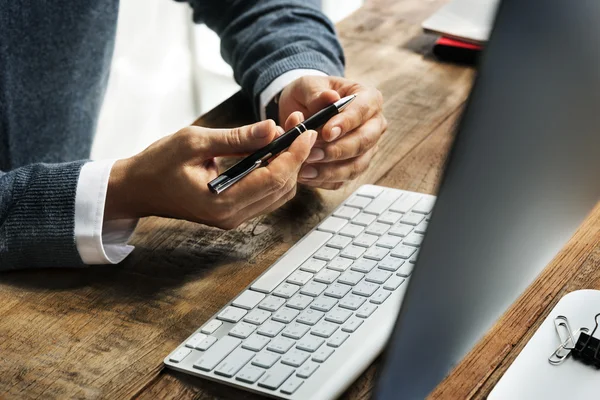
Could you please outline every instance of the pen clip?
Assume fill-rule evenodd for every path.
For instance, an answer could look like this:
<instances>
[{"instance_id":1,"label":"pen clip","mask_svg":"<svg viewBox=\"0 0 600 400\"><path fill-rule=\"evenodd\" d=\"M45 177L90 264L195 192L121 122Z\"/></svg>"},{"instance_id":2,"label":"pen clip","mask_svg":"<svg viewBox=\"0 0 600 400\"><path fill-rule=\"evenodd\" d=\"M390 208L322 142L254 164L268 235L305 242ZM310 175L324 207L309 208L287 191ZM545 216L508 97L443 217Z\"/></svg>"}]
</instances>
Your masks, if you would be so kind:
<instances>
[{"instance_id":1,"label":"pen clip","mask_svg":"<svg viewBox=\"0 0 600 400\"><path fill-rule=\"evenodd\" d=\"M263 161L264 160L260 159L255 162L252 166L245 171L238 175L230 178L222 182L219 182L215 185L210 188L217 194L222 192L243 178L262 165Z\"/></svg>"}]
</instances>

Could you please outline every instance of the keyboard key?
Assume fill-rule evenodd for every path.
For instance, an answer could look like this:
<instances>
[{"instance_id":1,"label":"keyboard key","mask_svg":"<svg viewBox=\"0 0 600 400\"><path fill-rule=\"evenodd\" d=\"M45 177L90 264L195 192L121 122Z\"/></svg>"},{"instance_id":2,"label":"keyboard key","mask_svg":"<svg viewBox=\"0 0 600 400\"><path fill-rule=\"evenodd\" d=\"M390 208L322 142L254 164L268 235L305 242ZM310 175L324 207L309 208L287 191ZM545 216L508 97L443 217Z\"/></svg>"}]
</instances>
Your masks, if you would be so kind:
<instances>
[{"instance_id":1,"label":"keyboard key","mask_svg":"<svg viewBox=\"0 0 600 400\"><path fill-rule=\"evenodd\" d=\"M376 216L369 214L361 213L355 217L352 221L353 224L360 225L365 227L370 225L370 224L376 220Z\"/></svg>"},{"instance_id":2,"label":"keyboard key","mask_svg":"<svg viewBox=\"0 0 600 400\"><path fill-rule=\"evenodd\" d=\"M278 297L270 295L268 295L265 299L258 304L258 308L269 311L273 311L272 312L277 310L285 303L285 299Z\"/></svg>"},{"instance_id":3,"label":"keyboard key","mask_svg":"<svg viewBox=\"0 0 600 400\"><path fill-rule=\"evenodd\" d=\"M299 310L303 310L304 309L311 303L313 299L312 297L301 294L296 294L290 299L286 305L287 307L292 308Z\"/></svg>"},{"instance_id":4,"label":"keyboard key","mask_svg":"<svg viewBox=\"0 0 600 400\"><path fill-rule=\"evenodd\" d=\"M391 292L387 290L381 289L380 289L370 298L370 302L376 304L381 304L390 296Z\"/></svg>"},{"instance_id":5,"label":"keyboard key","mask_svg":"<svg viewBox=\"0 0 600 400\"><path fill-rule=\"evenodd\" d=\"M217 338L213 336L207 336L205 339L196 346L196 349L203 351L205 351L211 347L217 340Z\"/></svg>"},{"instance_id":6,"label":"keyboard key","mask_svg":"<svg viewBox=\"0 0 600 400\"><path fill-rule=\"evenodd\" d=\"M316 362L322 363L326 361L334 352L334 348L327 346L321 346L313 355L312 360Z\"/></svg>"},{"instance_id":7,"label":"keyboard key","mask_svg":"<svg viewBox=\"0 0 600 400\"><path fill-rule=\"evenodd\" d=\"M330 261L336 256L339 254L339 250L329 247L325 246L321 248L312 256L315 258L325 261Z\"/></svg>"},{"instance_id":8,"label":"keyboard key","mask_svg":"<svg viewBox=\"0 0 600 400\"><path fill-rule=\"evenodd\" d=\"M424 234L426 231L428 226L428 222L424 221L423 221L416 227L414 231L417 233L422 234Z\"/></svg>"},{"instance_id":9,"label":"keyboard key","mask_svg":"<svg viewBox=\"0 0 600 400\"><path fill-rule=\"evenodd\" d=\"M376 269L375 269L365 276L365 281L378 284L382 284L388 280L392 275L392 273L378 268Z\"/></svg>"},{"instance_id":10,"label":"keyboard key","mask_svg":"<svg viewBox=\"0 0 600 400\"><path fill-rule=\"evenodd\" d=\"M341 206L343 207L338 208L333 214L335 217L347 219L351 219L358 215L360 211L360 210L357 209L352 207Z\"/></svg>"},{"instance_id":11,"label":"keyboard key","mask_svg":"<svg viewBox=\"0 0 600 400\"><path fill-rule=\"evenodd\" d=\"M336 235L331 239L327 242L327 246L337 249L342 249L348 245L352 240L352 239L346 236Z\"/></svg>"},{"instance_id":12,"label":"keyboard key","mask_svg":"<svg viewBox=\"0 0 600 400\"><path fill-rule=\"evenodd\" d=\"M287 278L286 282L294 284L297 285L302 286L308 282L313 276L313 274L311 273L300 270L298 270L294 272Z\"/></svg>"},{"instance_id":13,"label":"keyboard key","mask_svg":"<svg viewBox=\"0 0 600 400\"><path fill-rule=\"evenodd\" d=\"M343 251L342 249L341 255L344 257L354 260L360 258L361 255L365 252L365 248L363 247L352 245L348 245Z\"/></svg>"},{"instance_id":14,"label":"keyboard key","mask_svg":"<svg viewBox=\"0 0 600 400\"><path fill-rule=\"evenodd\" d=\"M289 365L293 367L299 367L310 357L310 353L296 349L292 349L282 356L281 361L282 365L283 364Z\"/></svg>"},{"instance_id":15,"label":"keyboard key","mask_svg":"<svg viewBox=\"0 0 600 400\"><path fill-rule=\"evenodd\" d=\"M201 358L193 365L194 367L204 371L210 371L216 367L219 363L237 347L241 344L241 340L230 336L226 336L222 338L203 354Z\"/></svg>"},{"instance_id":16,"label":"keyboard key","mask_svg":"<svg viewBox=\"0 0 600 400\"><path fill-rule=\"evenodd\" d=\"M317 231L312 231L293 247L261 276L256 282L252 284L251 289L263 293L270 293L287 278L290 272L294 270L307 260L314 251L314 249L323 245L333 236L329 233Z\"/></svg>"},{"instance_id":17,"label":"keyboard key","mask_svg":"<svg viewBox=\"0 0 600 400\"><path fill-rule=\"evenodd\" d=\"M364 257L368 259L370 259L378 261L382 260L389 252L389 250L381 247L375 247L377 246L369 248L366 252L365 251Z\"/></svg>"},{"instance_id":18,"label":"keyboard key","mask_svg":"<svg viewBox=\"0 0 600 400\"><path fill-rule=\"evenodd\" d=\"M269 320L258 328L257 333L269 337L274 337L282 331L285 326L285 324L274 321Z\"/></svg>"},{"instance_id":19,"label":"keyboard key","mask_svg":"<svg viewBox=\"0 0 600 400\"><path fill-rule=\"evenodd\" d=\"M241 320L247 313L247 311L233 306L228 306L222 311L218 314L217 319L228 322L235 323Z\"/></svg>"},{"instance_id":20,"label":"keyboard key","mask_svg":"<svg viewBox=\"0 0 600 400\"><path fill-rule=\"evenodd\" d=\"M325 321L332 322L338 324L343 324L352 314L352 312L341 308L340 307L336 307L330 312L326 315L325 320Z\"/></svg>"},{"instance_id":21,"label":"keyboard key","mask_svg":"<svg viewBox=\"0 0 600 400\"><path fill-rule=\"evenodd\" d=\"M272 340L267 346L267 350L277 353L283 354L287 352L291 348L295 345L296 342L294 340L280 336Z\"/></svg>"},{"instance_id":22,"label":"keyboard key","mask_svg":"<svg viewBox=\"0 0 600 400\"><path fill-rule=\"evenodd\" d=\"M307 309L302 312L298 317L296 321L297 322L302 323L308 325L315 325L324 315L324 313L313 309Z\"/></svg>"},{"instance_id":23,"label":"keyboard key","mask_svg":"<svg viewBox=\"0 0 600 400\"><path fill-rule=\"evenodd\" d=\"M378 221L384 223L391 225L395 224L396 223L402 218L403 214L397 212L391 211L386 211L379 216Z\"/></svg>"},{"instance_id":24,"label":"keyboard key","mask_svg":"<svg viewBox=\"0 0 600 400\"><path fill-rule=\"evenodd\" d=\"M346 271L339 277L338 282L349 285L353 286L357 284L364 276L364 274L359 272L353 271Z\"/></svg>"},{"instance_id":25,"label":"keyboard key","mask_svg":"<svg viewBox=\"0 0 600 400\"><path fill-rule=\"evenodd\" d=\"M386 233L390 227L389 225L384 223L378 222L374 222L366 228L365 232L371 234L375 235L380 236Z\"/></svg>"},{"instance_id":26,"label":"keyboard key","mask_svg":"<svg viewBox=\"0 0 600 400\"><path fill-rule=\"evenodd\" d=\"M284 298L289 298L293 296L300 288L300 286L294 284L286 283L282 283L273 291L273 295Z\"/></svg>"},{"instance_id":27,"label":"keyboard key","mask_svg":"<svg viewBox=\"0 0 600 400\"><path fill-rule=\"evenodd\" d=\"M244 318L244 321L252 324L259 325L263 324L271 315L271 313L263 310L256 309L252 311Z\"/></svg>"},{"instance_id":28,"label":"keyboard key","mask_svg":"<svg viewBox=\"0 0 600 400\"><path fill-rule=\"evenodd\" d=\"M328 217L319 225L317 229L321 231L332 233L337 233L341 229L348 223L347 219L338 218L334 217Z\"/></svg>"},{"instance_id":29,"label":"keyboard key","mask_svg":"<svg viewBox=\"0 0 600 400\"><path fill-rule=\"evenodd\" d=\"M355 196L357 195L353 196L345 202L345 206L353 207L361 209L367 206L371 201L371 199L363 196Z\"/></svg>"},{"instance_id":30,"label":"keyboard key","mask_svg":"<svg viewBox=\"0 0 600 400\"><path fill-rule=\"evenodd\" d=\"M362 318L368 318L377 308L378 307L374 304L370 303L366 303L356 312L356 316Z\"/></svg>"},{"instance_id":31,"label":"keyboard key","mask_svg":"<svg viewBox=\"0 0 600 400\"><path fill-rule=\"evenodd\" d=\"M394 276L387 280L383 287L384 289L392 291L398 288L405 280L405 279L398 276Z\"/></svg>"},{"instance_id":32,"label":"keyboard key","mask_svg":"<svg viewBox=\"0 0 600 400\"><path fill-rule=\"evenodd\" d=\"M398 257L404 259L408 259L417 250L413 247L412 247L401 244L397 246L391 251L391 255L395 257Z\"/></svg>"},{"instance_id":33,"label":"keyboard key","mask_svg":"<svg viewBox=\"0 0 600 400\"><path fill-rule=\"evenodd\" d=\"M382 247L389 249L392 249L399 244L402 240L402 238L397 236L387 235L383 235L377 242L377 246Z\"/></svg>"},{"instance_id":34,"label":"keyboard key","mask_svg":"<svg viewBox=\"0 0 600 400\"><path fill-rule=\"evenodd\" d=\"M207 338L207 334L197 333L196 334L186 341L185 346L193 349L194 348L203 341Z\"/></svg>"},{"instance_id":35,"label":"keyboard key","mask_svg":"<svg viewBox=\"0 0 600 400\"><path fill-rule=\"evenodd\" d=\"M359 188L357 192L358 195L373 198L377 197L378 195L382 193L384 189L380 187L369 185L364 185Z\"/></svg>"},{"instance_id":36,"label":"keyboard key","mask_svg":"<svg viewBox=\"0 0 600 400\"><path fill-rule=\"evenodd\" d=\"M337 256L339 257L335 257L328 265L327 268L335 271L339 271L342 272L348 269L353 262L352 259L341 257Z\"/></svg>"},{"instance_id":37,"label":"keyboard key","mask_svg":"<svg viewBox=\"0 0 600 400\"><path fill-rule=\"evenodd\" d=\"M340 272L335 271L330 269L326 269L319 272L319 273L315 275L314 280L321 283L330 284L334 282L340 275Z\"/></svg>"},{"instance_id":38,"label":"keyboard key","mask_svg":"<svg viewBox=\"0 0 600 400\"><path fill-rule=\"evenodd\" d=\"M287 395L291 395L302 385L304 381L301 379L295 376L290 376L285 382L282 386L281 388L281 392Z\"/></svg>"},{"instance_id":39,"label":"keyboard key","mask_svg":"<svg viewBox=\"0 0 600 400\"><path fill-rule=\"evenodd\" d=\"M250 310L254 308L261 301L265 298L265 294L249 290L246 290L232 302L232 305L243 309Z\"/></svg>"},{"instance_id":40,"label":"keyboard key","mask_svg":"<svg viewBox=\"0 0 600 400\"><path fill-rule=\"evenodd\" d=\"M349 336L349 334L347 333L340 332L336 332L330 339L327 343L327 345L332 347L337 348L342 345Z\"/></svg>"},{"instance_id":41,"label":"keyboard key","mask_svg":"<svg viewBox=\"0 0 600 400\"><path fill-rule=\"evenodd\" d=\"M310 326L304 324L300 324L295 322L289 325L281 332L282 336L288 337L297 340L303 337L309 330Z\"/></svg>"},{"instance_id":42,"label":"keyboard key","mask_svg":"<svg viewBox=\"0 0 600 400\"><path fill-rule=\"evenodd\" d=\"M339 307L355 311L356 310L366 301L365 297L360 296L350 293L345 296L341 299L339 303Z\"/></svg>"},{"instance_id":43,"label":"keyboard key","mask_svg":"<svg viewBox=\"0 0 600 400\"><path fill-rule=\"evenodd\" d=\"M242 348L243 348L257 352L263 349L270 341L269 337L262 336L254 333L245 340L242 344Z\"/></svg>"},{"instance_id":44,"label":"keyboard key","mask_svg":"<svg viewBox=\"0 0 600 400\"><path fill-rule=\"evenodd\" d=\"M351 270L358 271L358 272L367 273L371 271L377 264L377 262L376 261L363 258L361 258L353 262L351 269Z\"/></svg>"},{"instance_id":45,"label":"keyboard key","mask_svg":"<svg viewBox=\"0 0 600 400\"><path fill-rule=\"evenodd\" d=\"M192 350L184 347L182 347L177 350L170 355L169 359L171 362L178 363L182 361L190 354Z\"/></svg>"},{"instance_id":46,"label":"keyboard key","mask_svg":"<svg viewBox=\"0 0 600 400\"><path fill-rule=\"evenodd\" d=\"M294 318L301 312L299 311L288 307L284 307L279 310L273 314L272 319L273 320L279 322L286 323L286 324L294 320Z\"/></svg>"},{"instance_id":47,"label":"keyboard key","mask_svg":"<svg viewBox=\"0 0 600 400\"><path fill-rule=\"evenodd\" d=\"M312 308L319 311L326 312L327 312L333 308L337 302L337 300L331 297L324 296L320 296L311 304L311 308Z\"/></svg>"},{"instance_id":48,"label":"keyboard key","mask_svg":"<svg viewBox=\"0 0 600 400\"><path fill-rule=\"evenodd\" d=\"M244 322L240 322L234 326L229 332L228 334L235 337L242 339L246 339L247 338L253 333L256 328L256 325L251 324Z\"/></svg>"},{"instance_id":49,"label":"keyboard key","mask_svg":"<svg viewBox=\"0 0 600 400\"><path fill-rule=\"evenodd\" d=\"M434 206L436 200L435 197L423 197L414 207L412 211L412 212L420 214L429 215L432 210Z\"/></svg>"},{"instance_id":50,"label":"keyboard key","mask_svg":"<svg viewBox=\"0 0 600 400\"><path fill-rule=\"evenodd\" d=\"M369 234L367 233L363 233L353 240L353 244L358 246L365 247L367 248L372 246L379 238L378 236Z\"/></svg>"},{"instance_id":51,"label":"keyboard key","mask_svg":"<svg viewBox=\"0 0 600 400\"><path fill-rule=\"evenodd\" d=\"M268 370L258 383L258 386L264 387L268 389L276 390L295 372L294 368L287 366L281 365L275 368Z\"/></svg>"},{"instance_id":52,"label":"keyboard key","mask_svg":"<svg viewBox=\"0 0 600 400\"><path fill-rule=\"evenodd\" d=\"M311 352L315 351L324 343L324 339L313 335L306 335L297 342L296 348L306 351Z\"/></svg>"},{"instance_id":53,"label":"keyboard key","mask_svg":"<svg viewBox=\"0 0 600 400\"><path fill-rule=\"evenodd\" d=\"M237 348L232 352L219 364L215 370L215 374L223 376L230 378L239 372L244 365L245 365L254 357L255 353L251 351L241 348Z\"/></svg>"},{"instance_id":54,"label":"keyboard key","mask_svg":"<svg viewBox=\"0 0 600 400\"><path fill-rule=\"evenodd\" d=\"M417 251L413 254L409 260L409 263L415 264L418 256L419 250L418 248Z\"/></svg>"},{"instance_id":55,"label":"keyboard key","mask_svg":"<svg viewBox=\"0 0 600 400\"><path fill-rule=\"evenodd\" d=\"M395 212L406 213L413 207L420 198L420 196L415 194L403 194L396 202L390 206L390 210Z\"/></svg>"},{"instance_id":56,"label":"keyboard key","mask_svg":"<svg viewBox=\"0 0 600 400\"><path fill-rule=\"evenodd\" d=\"M206 324L201 330L202 333L207 334L211 334L215 332L222 324L222 322L215 319L213 319L213 320Z\"/></svg>"},{"instance_id":57,"label":"keyboard key","mask_svg":"<svg viewBox=\"0 0 600 400\"><path fill-rule=\"evenodd\" d=\"M357 237L364 230L364 226L357 225L350 223L352 224L348 224L343 228L339 231L339 234L353 238Z\"/></svg>"},{"instance_id":58,"label":"keyboard key","mask_svg":"<svg viewBox=\"0 0 600 400\"><path fill-rule=\"evenodd\" d=\"M411 274L414 267L414 264L409 262L405 263L404 263L401 268L397 271L396 275L402 277L407 277Z\"/></svg>"},{"instance_id":59,"label":"keyboard key","mask_svg":"<svg viewBox=\"0 0 600 400\"><path fill-rule=\"evenodd\" d=\"M397 270L403 265L405 261L399 258L393 257L389 255L379 262L378 267L379 268L387 271L391 271L393 272Z\"/></svg>"},{"instance_id":60,"label":"keyboard key","mask_svg":"<svg viewBox=\"0 0 600 400\"><path fill-rule=\"evenodd\" d=\"M335 298L340 299L346 295L351 289L352 288L351 286L339 283L334 283L327 288L324 293L327 296Z\"/></svg>"},{"instance_id":61,"label":"keyboard key","mask_svg":"<svg viewBox=\"0 0 600 400\"><path fill-rule=\"evenodd\" d=\"M311 281L303 287L300 291L300 293L308 296L315 297L319 296L327 287L327 285L322 283L317 282L313 281Z\"/></svg>"},{"instance_id":62,"label":"keyboard key","mask_svg":"<svg viewBox=\"0 0 600 400\"><path fill-rule=\"evenodd\" d=\"M311 361L308 362L302 365L302 367L297 370L296 373L297 376L304 379L308 378L318 369L319 365L318 363L315 363Z\"/></svg>"},{"instance_id":63,"label":"keyboard key","mask_svg":"<svg viewBox=\"0 0 600 400\"><path fill-rule=\"evenodd\" d=\"M416 233L410 233L405 239L404 237L403 244L404 244L409 246L420 247L421 244L424 238L424 235Z\"/></svg>"},{"instance_id":64,"label":"keyboard key","mask_svg":"<svg viewBox=\"0 0 600 400\"><path fill-rule=\"evenodd\" d=\"M423 215L410 212L404 215L401 220L402 223L408 225L416 226L423 221L425 217Z\"/></svg>"},{"instance_id":65,"label":"keyboard key","mask_svg":"<svg viewBox=\"0 0 600 400\"><path fill-rule=\"evenodd\" d=\"M317 336L325 338L329 338L340 326L324 320L319 321L311 330L311 334Z\"/></svg>"},{"instance_id":66,"label":"keyboard key","mask_svg":"<svg viewBox=\"0 0 600 400\"><path fill-rule=\"evenodd\" d=\"M408 235L413 229L413 227L409 225L402 224L398 224L396 225L395 225L390 229L388 233L395 236L404 237Z\"/></svg>"},{"instance_id":67,"label":"keyboard key","mask_svg":"<svg viewBox=\"0 0 600 400\"><path fill-rule=\"evenodd\" d=\"M368 297L372 295L379 287L379 285L373 283L365 282L367 281L363 281L354 287L354 288L352 292L353 294L362 295L360 296Z\"/></svg>"},{"instance_id":68,"label":"keyboard key","mask_svg":"<svg viewBox=\"0 0 600 400\"><path fill-rule=\"evenodd\" d=\"M258 353L254 359L253 359L251 364L260 367L265 368L269 368L275 364L279 359L281 355L267 351L263 351Z\"/></svg>"},{"instance_id":69,"label":"keyboard key","mask_svg":"<svg viewBox=\"0 0 600 400\"><path fill-rule=\"evenodd\" d=\"M251 384L255 383L265 372L265 370L251 365L247 365L237 374L236 379L243 382Z\"/></svg>"},{"instance_id":70,"label":"keyboard key","mask_svg":"<svg viewBox=\"0 0 600 400\"><path fill-rule=\"evenodd\" d=\"M364 210L364 212L377 215L381 214L396 201L399 197L401 193L394 191L386 191L380 195L371 202Z\"/></svg>"},{"instance_id":71,"label":"keyboard key","mask_svg":"<svg viewBox=\"0 0 600 400\"><path fill-rule=\"evenodd\" d=\"M352 316L342 327L342 331L345 332L352 333L357 330L364 321L363 319Z\"/></svg>"},{"instance_id":72,"label":"keyboard key","mask_svg":"<svg viewBox=\"0 0 600 400\"><path fill-rule=\"evenodd\" d=\"M312 258L303 263L300 267L300 269L307 272L316 273L318 272L327 265L327 262L322 260L318 260L314 258Z\"/></svg>"}]
</instances>

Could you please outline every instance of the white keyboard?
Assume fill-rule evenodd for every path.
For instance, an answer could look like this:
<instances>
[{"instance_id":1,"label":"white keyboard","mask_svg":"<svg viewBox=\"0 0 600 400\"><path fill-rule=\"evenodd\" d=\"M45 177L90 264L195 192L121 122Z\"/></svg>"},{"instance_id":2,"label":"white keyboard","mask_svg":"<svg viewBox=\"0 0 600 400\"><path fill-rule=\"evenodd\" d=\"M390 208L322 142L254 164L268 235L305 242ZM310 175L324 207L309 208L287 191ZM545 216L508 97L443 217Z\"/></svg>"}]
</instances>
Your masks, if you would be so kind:
<instances>
[{"instance_id":1,"label":"white keyboard","mask_svg":"<svg viewBox=\"0 0 600 400\"><path fill-rule=\"evenodd\" d=\"M435 200L434 196L369 185L361 187L330 215L279 259L236 298L194 333L164 360L170 368L276 398L317 400L336 398L365 370L382 351L393 327Z\"/></svg>"}]
</instances>

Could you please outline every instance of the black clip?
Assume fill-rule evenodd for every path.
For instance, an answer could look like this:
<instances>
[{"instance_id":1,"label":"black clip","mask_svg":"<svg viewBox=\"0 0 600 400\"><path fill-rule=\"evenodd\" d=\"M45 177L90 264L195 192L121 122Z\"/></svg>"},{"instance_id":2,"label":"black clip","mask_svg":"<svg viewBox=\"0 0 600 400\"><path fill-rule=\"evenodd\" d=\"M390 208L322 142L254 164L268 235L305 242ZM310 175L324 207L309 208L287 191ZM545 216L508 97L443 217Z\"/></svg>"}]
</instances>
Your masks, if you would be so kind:
<instances>
[{"instance_id":1,"label":"black clip","mask_svg":"<svg viewBox=\"0 0 600 400\"><path fill-rule=\"evenodd\" d=\"M600 339L593 336L599 325L598 317L600 317L600 313L595 316L595 326L592 332L589 334L582 332L581 333L575 345L571 351L573 358L587 365L593 366L598 369L600 369Z\"/></svg>"}]
</instances>

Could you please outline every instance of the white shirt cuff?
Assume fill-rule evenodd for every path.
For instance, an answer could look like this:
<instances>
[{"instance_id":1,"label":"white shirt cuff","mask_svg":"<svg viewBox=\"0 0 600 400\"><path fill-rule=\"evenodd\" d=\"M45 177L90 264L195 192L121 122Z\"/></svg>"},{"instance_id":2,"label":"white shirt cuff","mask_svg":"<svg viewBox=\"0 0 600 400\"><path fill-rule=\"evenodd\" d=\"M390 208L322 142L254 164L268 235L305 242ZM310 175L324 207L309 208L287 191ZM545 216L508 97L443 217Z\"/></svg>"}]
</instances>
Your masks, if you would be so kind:
<instances>
[{"instance_id":1,"label":"white shirt cuff","mask_svg":"<svg viewBox=\"0 0 600 400\"><path fill-rule=\"evenodd\" d=\"M295 69L282 74L270 83L260 95L260 114L261 120L266 120L266 108L270 101L289 84L300 77L307 76L328 76L327 74L321 71L312 69Z\"/></svg>"},{"instance_id":2,"label":"white shirt cuff","mask_svg":"<svg viewBox=\"0 0 600 400\"><path fill-rule=\"evenodd\" d=\"M103 160L86 163L81 170L76 191L75 208L75 240L77 249L82 260L86 264L118 264L132 252L134 247L127 244L137 224L138 219L124 220L104 221L104 210L109 179L111 170L116 160Z\"/></svg>"}]
</instances>

